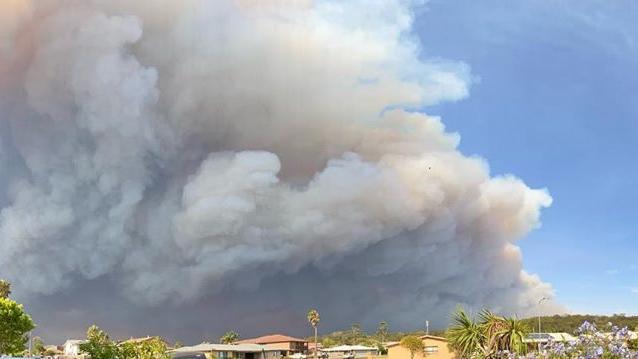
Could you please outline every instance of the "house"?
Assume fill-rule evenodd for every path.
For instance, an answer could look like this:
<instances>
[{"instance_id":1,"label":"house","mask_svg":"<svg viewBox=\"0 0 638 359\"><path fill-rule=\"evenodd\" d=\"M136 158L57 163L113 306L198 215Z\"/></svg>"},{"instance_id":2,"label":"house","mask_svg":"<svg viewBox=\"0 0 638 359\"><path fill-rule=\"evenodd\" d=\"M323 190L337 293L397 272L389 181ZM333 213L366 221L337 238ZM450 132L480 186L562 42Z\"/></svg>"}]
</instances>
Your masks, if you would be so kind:
<instances>
[{"instance_id":1,"label":"house","mask_svg":"<svg viewBox=\"0 0 638 359\"><path fill-rule=\"evenodd\" d=\"M453 359L455 356L453 351L448 346L448 342L446 338L429 335L419 337L424 343L424 351L415 353L414 355L414 359ZM387 344L388 354L388 359L411 359L411 354L408 349L400 345L400 342L396 342Z\"/></svg>"},{"instance_id":2,"label":"house","mask_svg":"<svg viewBox=\"0 0 638 359\"><path fill-rule=\"evenodd\" d=\"M378 348L372 347L368 347L360 345L343 345L323 349L321 349L321 352L328 353L329 357L348 358L363 358L368 357L374 355L378 355Z\"/></svg>"},{"instance_id":3,"label":"house","mask_svg":"<svg viewBox=\"0 0 638 359\"><path fill-rule=\"evenodd\" d=\"M246 339L237 341L236 344L255 344L264 345L266 348L279 350L282 356L288 356L297 353L306 353L308 350L308 340L297 338L281 334L272 334L254 338Z\"/></svg>"},{"instance_id":4,"label":"house","mask_svg":"<svg viewBox=\"0 0 638 359\"><path fill-rule=\"evenodd\" d=\"M80 355L80 347L79 349L80 344L82 344L86 342L85 340L76 340L70 339L65 342L63 351L65 356L76 356Z\"/></svg>"},{"instance_id":5,"label":"house","mask_svg":"<svg viewBox=\"0 0 638 359\"><path fill-rule=\"evenodd\" d=\"M265 346L256 344L217 344L203 343L195 346L186 346L170 351L171 354L174 358L181 357L188 354L193 354L193 358L198 354L204 354L207 359L277 359L281 358L280 350L269 348Z\"/></svg>"}]
</instances>

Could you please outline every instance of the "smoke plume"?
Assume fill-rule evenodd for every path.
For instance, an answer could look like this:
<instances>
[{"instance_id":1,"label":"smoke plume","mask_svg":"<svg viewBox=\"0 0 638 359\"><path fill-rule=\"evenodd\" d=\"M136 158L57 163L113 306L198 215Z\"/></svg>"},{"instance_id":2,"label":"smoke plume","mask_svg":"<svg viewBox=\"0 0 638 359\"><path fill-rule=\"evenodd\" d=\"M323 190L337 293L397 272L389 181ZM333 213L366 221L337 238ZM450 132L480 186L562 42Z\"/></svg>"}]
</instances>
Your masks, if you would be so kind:
<instances>
[{"instance_id":1,"label":"smoke plume","mask_svg":"<svg viewBox=\"0 0 638 359\"><path fill-rule=\"evenodd\" d=\"M444 326L450 309L458 303L524 315L537 311L537 299L554 295L551 286L524 271L517 241L539 225L540 210L552 203L546 190L531 189L514 176L491 177L486 161L458 152L459 135L446 132L440 119L422 112L427 106L467 97L471 81L470 69L463 63L427 57L411 31L415 3L404 0L380 1L168 0L146 1L3 0L0 18L0 274L14 283L16 293L30 302L43 327L61 327L52 337L79 333L90 320L102 320L120 333L178 335L192 340L227 329L302 329L304 311L314 305L326 318L326 329L360 321L367 325L387 319L397 327L414 328L427 319Z\"/></svg>"}]
</instances>

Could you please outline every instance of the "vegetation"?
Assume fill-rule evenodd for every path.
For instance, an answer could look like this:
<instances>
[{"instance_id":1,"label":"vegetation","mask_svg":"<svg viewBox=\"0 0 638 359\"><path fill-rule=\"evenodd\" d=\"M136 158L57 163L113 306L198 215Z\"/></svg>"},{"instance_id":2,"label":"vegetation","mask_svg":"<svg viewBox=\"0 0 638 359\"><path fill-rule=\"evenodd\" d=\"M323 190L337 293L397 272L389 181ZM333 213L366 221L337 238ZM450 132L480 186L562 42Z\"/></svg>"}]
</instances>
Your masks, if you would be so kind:
<instances>
[{"instance_id":1,"label":"vegetation","mask_svg":"<svg viewBox=\"0 0 638 359\"><path fill-rule=\"evenodd\" d=\"M611 316L593 315L558 315L541 317L542 329L543 332L564 332L572 334L577 332L582 323L586 322L594 324L599 328L603 328L609 323L613 323L619 327L626 327L632 330L638 330L638 316L627 316L623 314L615 314ZM534 331L538 331L538 318L531 318L523 319L523 322Z\"/></svg>"},{"instance_id":2,"label":"vegetation","mask_svg":"<svg viewBox=\"0 0 638 359\"><path fill-rule=\"evenodd\" d=\"M317 310L315 309L311 309L307 314L307 319L311 326L313 327L314 331L314 341L315 345L314 356L315 359L317 358L318 350L317 351L318 348L317 343L318 345L318 340L317 327L320 321L320 316Z\"/></svg>"},{"instance_id":3,"label":"vegetation","mask_svg":"<svg viewBox=\"0 0 638 359\"><path fill-rule=\"evenodd\" d=\"M108 335L94 324L93 326L89 327L87 331L87 339L86 343L80 344L79 349L83 352L88 354L91 359L116 359L123 358L118 347L115 342L111 341Z\"/></svg>"},{"instance_id":4,"label":"vegetation","mask_svg":"<svg viewBox=\"0 0 638 359\"><path fill-rule=\"evenodd\" d=\"M356 323L355 323L351 325L351 337L350 342L353 343L357 340L357 338L361 337L362 333L362 329L360 324Z\"/></svg>"},{"instance_id":5,"label":"vegetation","mask_svg":"<svg viewBox=\"0 0 638 359\"><path fill-rule=\"evenodd\" d=\"M36 336L37 337L33 337L32 342L32 350L33 354L37 355L41 355L45 353L45 348L44 343L41 338Z\"/></svg>"},{"instance_id":6,"label":"vegetation","mask_svg":"<svg viewBox=\"0 0 638 359\"><path fill-rule=\"evenodd\" d=\"M29 315L24 311L23 306L8 298L11 292L9 283L0 279L0 355L18 355L25 351L28 340L28 334L35 326Z\"/></svg>"},{"instance_id":7,"label":"vegetation","mask_svg":"<svg viewBox=\"0 0 638 359\"><path fill-rule=\"evenodd\" d=\"M0 298L9 298L9 297L11 293L11 287L9 282L4 280L0 279Z\"/></svg>"},{"instance_id":8,"label":"vegetation","mask_svg":"<svg viewBox=\"0 0 638 359\"><path fill-rule=\"evenodd\" d=\"M118 344L110 339L107 333L103 331L93 324L87 331L87 341L80 345L80 350L89 355L91 359L169 359L166 344L158 338L150 338L146 340L138 341L128 341Z\"/></svg>"},{"instance_id":9,"label":"vegetation","mask_svg":"<svg viewBox=\"0 0 638 359\"><path fill-rule=\"evenodd\" d=\"M230 344L235 342L239 340L240 336L237 332L233 331L227 331L220 339L220 343L223 344Z\"/></svg>"},{"instance_id":10,"label":"vegetation","mask_svg":"<svg viewBox=\"0 0 638 359\"><path fill-rule=\"evenodd\" d=\"M420 352L421 352L425 349L424 346L423 340L419 337L411 335L405 337L400 341L400 345L404 347L409 350L411 355L411 359L415 359L414 358L415 353Z\"/></svg>"},{"instance_id":11,"label":"vegetation","mask_svg":"<svg viewBox=\"0 0 638 359\"><path fill-rule=\"evenodd\" d=\"M381 352L385 352L385 348L380 344L390 342L398 342L404 337L409 335L420 336L426 335L425 330L421 330L409 332L400 332L402 331L393 332L389 330L389 324L385 321L381 322L375 334L368 334L363 330L357 331L357 337L353 336L352 328L349 330L332 332L319 337L319 341L325 348L340 345L362 345L372 347L376 346L382 348ZM431 331L430 334L437 336L445 336L445 331ZM308 338L309 340L313 340L312 338Z\"/></svg>"},{"instance_id":12,"label":"vegetation","mask_svg":"<svg viewBox=\"0 0 638 359\"><path fill-rule=\"evenodd\" d=\"M607 323L605 333L599 331L595 325L585 321L576 331L577 336L576 340L569 342L550 342L542 346L539 352L532 352L526 357L529 359L634 359L638 358L638 353L626 344L629 337L629 332L626 326L622 328ZM503 353L504 359L518 359L511 353Z\"/></svg>"},{"instance_id":13,"label":"vegetation","mask_svg":"<svg viewBox=\"0 0 638 359\"><path fill-rule=\"evenodd\" d=\"M526 345L522 342L529 331L526 325L518 319L501 317L487 310L483 310L478 316L477 320L472 319L460 306L455 312L453 316L453 323L447 334L450 347L456 351L458 358L491 358L502 352L506 352L522 354L526 351Z\"/></svg>"},{"instance_id":14,"label":"vegetation","mask_svg":"<svg viewBox=\"0 0 638 359\"><path fill-rule=\"evenodd\" d=\"M377 341L378 339L377 346L380 354L382 355L386 355L387 353L387 349L385 346L386 338L388 337L389 331L389 326L387 322L385 321L381 321L378 326L377 328L376 335Z\"/></svg>"},{"instance_id":15,"label":"vegetation","mask_svg":"<svg viewBox=\"0 0 638 359\"><path fill-rule=\"evenodd\" d=\"M166 344L160 338L150 338L146 340L137 342L125 342L119 345L122 358L133 359L168 359L169 357Z\"/></svg>"},{"instance_id":16,"label":"vegetation","mask_svg":"<svg viewBox=\"0 0 638 359\"><path fill-rule=\"evenodd\" d=\"M376 333L376 335L378 339L381 343L384 343L389 333L389 326L387 322L385 321L381 321L378 326Z\"/></svg>"},{"instance_id":17,"label":"vegetation","mask_svg":"<svg viewBox=\"0 0 638 359\"><path fill-rule=\"evenodd\" d=\"M476 322L463 310L460 307L454 315L452 328L448 332L448 338L450 341L450 347L455 350L455 351L460 358L468 358L474 355L479 351L483 351L484 350L483 345L486 340L485 336L480 324ZM481 352L481 356L485 356L485 352Z\"/></svg>"}]
</instances>

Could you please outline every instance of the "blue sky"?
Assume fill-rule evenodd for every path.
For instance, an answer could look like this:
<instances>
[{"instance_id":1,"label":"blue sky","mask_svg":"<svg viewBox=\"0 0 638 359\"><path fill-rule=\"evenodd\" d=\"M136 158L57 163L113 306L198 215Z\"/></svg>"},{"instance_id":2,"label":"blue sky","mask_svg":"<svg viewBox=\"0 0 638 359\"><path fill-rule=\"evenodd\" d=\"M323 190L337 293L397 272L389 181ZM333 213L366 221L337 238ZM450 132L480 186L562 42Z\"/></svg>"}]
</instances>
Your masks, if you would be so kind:
<instances>
[{"instance_id":1,"label":"blue sky","mask_svg":"<svg viewBox=\"0 0 638 359\"><path fill-rule=\"evenodd\" d=\"M417 16L416 31L424 46L424 55L464 61L471 66L473 75L478 78L468 99L427 109L428 113L441 115L448 129L462 134L461 151L486 157L494 175L512 173L522 178L532 187L547 187L555 202L542 215L543 226L521 241L526 268L554 285L559 300L575 312L638 314L638 160L638 2L630 0L512 1L431 0Z\"/></svg>"}]
</instances>

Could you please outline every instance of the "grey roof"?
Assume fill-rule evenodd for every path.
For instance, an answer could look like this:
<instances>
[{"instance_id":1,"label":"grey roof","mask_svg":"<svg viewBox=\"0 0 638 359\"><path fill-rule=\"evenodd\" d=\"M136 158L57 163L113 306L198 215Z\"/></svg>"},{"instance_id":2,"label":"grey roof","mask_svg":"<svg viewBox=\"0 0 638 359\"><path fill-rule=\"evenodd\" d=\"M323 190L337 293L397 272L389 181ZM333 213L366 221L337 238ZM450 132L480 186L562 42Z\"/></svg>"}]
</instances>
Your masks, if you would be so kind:
<instances>
[{"instance_id":1,"label":"grey roof","mask_svg":"<svg viewBox=\"0 0 638 359\"><path fill-rule=\"evenodd\" d=\"M263 345L253 344L218 344L202 343L194 346L187 346L176 349L171 352L237 352L256 353L264 351L268 352L280 350L269 348Z\"/></svg>"}]
</instances>

